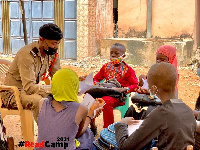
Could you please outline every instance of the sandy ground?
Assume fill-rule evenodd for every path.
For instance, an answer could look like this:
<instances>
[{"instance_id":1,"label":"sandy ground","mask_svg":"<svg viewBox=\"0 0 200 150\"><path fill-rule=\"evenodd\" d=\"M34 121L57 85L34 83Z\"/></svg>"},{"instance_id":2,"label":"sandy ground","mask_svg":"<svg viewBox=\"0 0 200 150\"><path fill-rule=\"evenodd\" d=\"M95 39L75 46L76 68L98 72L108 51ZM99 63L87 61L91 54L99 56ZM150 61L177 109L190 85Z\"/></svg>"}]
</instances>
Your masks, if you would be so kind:
<instances>
[{"instance_id":1,"label":"sandy ground","mask_svg":"<svg viewBox=\"0 0 200 150\"><path fill-rule=\"evenodd\" d=\"M200 79L197 75L196 73L196 69L195 65L190 67L180 67L178 68L179 72L179 84L178 82L179 98L181 99L192 109L194 109L196 100L198 96L200 89ZM18 143L23 140L22 136L21 135L21 130L20 125L21 125L19 116L12 115L10 116L6 116L4 119L4 124L6 128L7 133L6 136L10 135L14 137L15 147L15 149L26 149L24 148L20 148L18 147ZM76 71L79 76L85 75L91 73L89 72L93 71L95 70L91 68L85 69L78 67L74 67L67 65L63 65L63 67L68 67ZM138 66L132 66L135 71L137 76L141 74L147 74L149 68L148 67ZM102 114L96 119L96 123L98 128L98 134L103 129L103 125ZM119 121L121 118L120 112L118 110L114 110L115 120L115 121ZM34 139L37 140L37 132L38 128L36 122L34 125L35 135ZM81 97L78 98L81 100ZM96 139L98 136L97 134Z\"/></svg>"}]
</instances>

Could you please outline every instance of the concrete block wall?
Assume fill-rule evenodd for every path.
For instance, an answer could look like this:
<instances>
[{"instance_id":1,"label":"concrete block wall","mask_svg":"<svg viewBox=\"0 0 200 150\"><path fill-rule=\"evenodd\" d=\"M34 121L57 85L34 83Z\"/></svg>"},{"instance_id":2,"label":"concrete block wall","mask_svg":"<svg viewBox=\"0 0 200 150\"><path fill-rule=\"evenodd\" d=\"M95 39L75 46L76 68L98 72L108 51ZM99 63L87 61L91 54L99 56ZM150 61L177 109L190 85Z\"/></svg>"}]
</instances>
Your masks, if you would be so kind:
<instances>
[{"instance_id":1,"label":"concrete block wall","mask_svg":"<svg viewBox=\"0 0 200 150\"><path fill-rule=\"evenodd\" d=\"M168 1L160 0L152 0L152 25L151 32L153 38L157 37L166 38L174 38L181 37L192 38L194 34L195 28L195 6L196 0L172 0ZM123 37L127 38L140 37L145 38L146 36L147 17L147 13L148 1L146 0L143 1L139 0L126 0L126 2L123 0L118 0L118 37L123 38Z\"/></svg>"},{"instance_id":2,"label":"concrete block wall","mask_svg":"<svg viewBox=\"0 0 200 150\"><path fill-rule=\"evenodd\" d=\"M101 41L102 39L107 37L109 38L113 37L113 0L78 0L77 3L77 58L78 60L86 57L92 57L97 55L100 54L101 48Z\"/></svg>"},{"instance_id":3,"label":"concrete block wall","mask_svg":"<svg viewBox=\"0 0 200 150\"><path fill-rule=\"evenodd\" d=\"M79 59L83 57L87 57L88 55L88 0L78 0L77 3L77 59Z\"/></svg>"},{"instance_id":4,"label":"concrete block wall","mask_svg":"<svg viewBox=\"0 0 200 150\"><path fill-rule=\"evenodd\" d=\"M89 5L88 6L88 56L95 56L96 54L96 2L93 0L88 0Z\"/></svg>"},{"instance_id":5,"label":"concrete block wall","mask_svg":"<svg viewBox=\"0 0 200 150\"><path fill-rule=\"evenodd\" d=\"M174 46L177 50L177 63L179 66L183 66L189 63L190 63L191 56L193 56L194 55L192 51L193 45L193 40L188 39L188 40L179 41L177 40L157 39L134 38L119 38L113 39L115 38L111 38L109 39L103 39L102 42L101 53L101 57L105 59L109 59L110 51L110 47L115 43L119 43L123 44L126 48L127 49L125 61L130 64L137 65L145 65L149 66L153 65L156 61L156 52L158 48L162 45L170 45Z\"/></svg>"}]
</instances>

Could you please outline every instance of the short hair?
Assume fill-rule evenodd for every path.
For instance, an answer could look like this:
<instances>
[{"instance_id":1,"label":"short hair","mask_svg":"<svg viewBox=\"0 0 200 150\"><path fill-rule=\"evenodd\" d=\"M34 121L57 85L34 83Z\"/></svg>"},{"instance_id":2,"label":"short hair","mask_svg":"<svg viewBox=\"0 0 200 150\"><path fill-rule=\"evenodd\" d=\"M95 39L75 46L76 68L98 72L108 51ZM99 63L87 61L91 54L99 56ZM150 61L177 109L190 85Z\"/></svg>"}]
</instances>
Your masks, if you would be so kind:
<instances>
[{"instance_id":1,"label":"short hair","mask_svg":"<svg viewBox=\"0 0 200 150\"><path fill-rule=\"evenodd\" d=\"M126 51L126 50L125 46L119 43L116 43L112 45L111 48L112 50L113 47L117 47L119 49Z\"/></svg>"},{"instance_id":2,"label":"short hair","mask_svg":"<svg viewBox=\"0 0 200 150\"><path fill-rule=\"evenodd\" d=\"M148 82L149 84L157 86L157 88L161 88L163 91L167 92L171 92L175 90L176 81L177 79L177 75L175 67L172 64L164 62L160 62L162 63L157 63L151 66L151 67L148 72L147 77ZM149 88L151 88L150 86Z\"/></svg>"},{"instance_id":3,"label":"short hair","mask_svg":"<svg viewBox=\"0 0 200 150\"><path fill-rule=\"evenodd\" d=\"M44 24L44 25L40 27L39 31L39 35L44 38L50 40L56 40L58 41L62 39L63 38L63 34L61 30L57 25L52 23L47 23L49 24Z\"/></svg>"}]
</instances>

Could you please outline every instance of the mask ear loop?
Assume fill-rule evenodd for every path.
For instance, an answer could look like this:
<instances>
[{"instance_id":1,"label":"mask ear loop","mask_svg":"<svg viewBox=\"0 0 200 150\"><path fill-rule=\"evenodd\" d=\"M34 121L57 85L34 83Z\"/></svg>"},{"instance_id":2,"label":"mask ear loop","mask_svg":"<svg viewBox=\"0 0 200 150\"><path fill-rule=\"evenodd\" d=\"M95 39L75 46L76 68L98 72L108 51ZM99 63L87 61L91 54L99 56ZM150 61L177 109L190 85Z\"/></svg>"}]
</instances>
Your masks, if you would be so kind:
<instances>
[{"instance_id":1,"label":"mask ear loop","mask_svg":"<svg viewBox=\"0 0 200 150\"><path fill-rule=\"evenodd\" d=\"M45 39L45 45L46 43L47 47L49 47L46 41ZM49 49L48 48L48 50L49 50Z\"/></svg>"},{"instance_id":2,"label":"mask ear loop","mask_svg":"<svg viewBox=\"0 0 200 150\"><path fill-rule=\"evenodd\" d=\"M124 54L122 55L121 56L121 57L125 57L125 54Z\"/></svg>"},{"instance_id":3,"label":"mask ear loop","mask_svg":"<svg viewBox=\"0 0 200 150\"><path fill-rule=\"evenodd\" d=\"M155 94L152 94L152 92L150 92L150 97L155 98L156 94L157 94L158 90L157 86L154 85L150 88L154 88L152 89L156 88L156 90ZM151 91L151 89L148 90ZM154 97L154 95L155 95L155 96Z\"/></svg>"}]
</instances>

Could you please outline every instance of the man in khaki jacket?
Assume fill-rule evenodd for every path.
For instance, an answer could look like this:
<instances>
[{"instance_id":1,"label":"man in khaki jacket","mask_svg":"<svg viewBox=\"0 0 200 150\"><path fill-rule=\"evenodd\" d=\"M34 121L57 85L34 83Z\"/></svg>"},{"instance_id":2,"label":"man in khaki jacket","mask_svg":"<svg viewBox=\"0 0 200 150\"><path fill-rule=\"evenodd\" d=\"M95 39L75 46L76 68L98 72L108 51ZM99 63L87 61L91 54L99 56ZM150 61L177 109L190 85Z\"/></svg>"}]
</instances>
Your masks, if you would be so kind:
<instances>
[{"instance_id":1,"label":"man in khaki jacket","mask_svg":"<svg viewBox=\"0 0 200 150\"><path fill-rule=\"evenodd\" d=\"M14 86L18 87L20 94L20 99L23 107L27 109L31 109L33 111L33 115L36 122L37 122L37 117L39 113L39 102L42 98L47 96L47 89L43 86L38 83L48 77L48 75L52 77L55 72L60 69L60 60L57 51L60 41L63 37L63 33L57 25L51 23L42 25L40 28L39 31L39 41L37 41L25 46L18 51L9 69L5 79L5 85ZM2 93L2 97L4 106L9 108L16 109L16 103L14 99L13 94L7 91Z\"/></svg>"}]
</instances>

